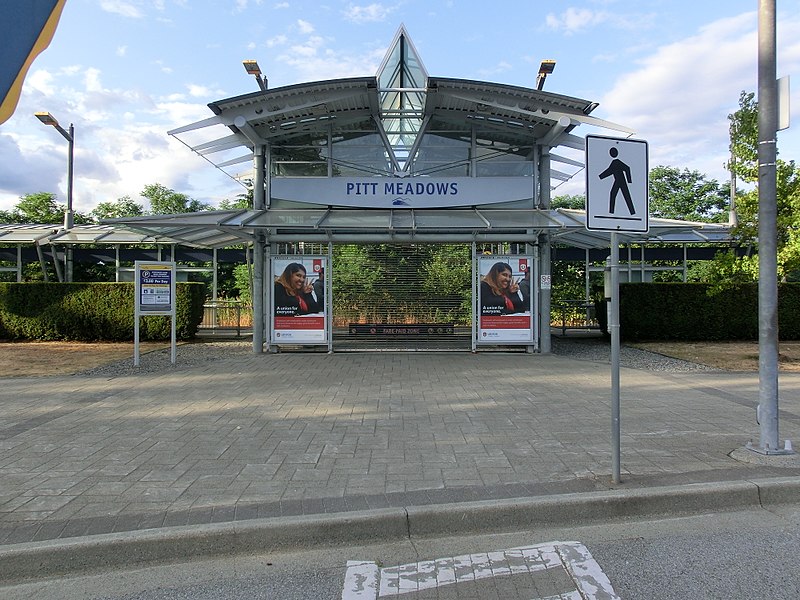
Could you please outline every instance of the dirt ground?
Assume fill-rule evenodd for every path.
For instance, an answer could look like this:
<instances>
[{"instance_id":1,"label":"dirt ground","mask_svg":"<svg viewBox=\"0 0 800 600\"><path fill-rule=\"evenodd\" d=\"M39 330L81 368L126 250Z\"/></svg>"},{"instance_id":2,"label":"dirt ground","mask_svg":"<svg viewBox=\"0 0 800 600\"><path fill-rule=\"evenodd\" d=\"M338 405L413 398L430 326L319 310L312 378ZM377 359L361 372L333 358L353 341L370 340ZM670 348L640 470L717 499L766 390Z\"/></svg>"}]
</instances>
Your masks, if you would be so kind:
<instances>
[{"instance_id":1,"label":"dirt ground","mask_svg":"<svg viewBox=\"0 0 800 600\"><path fill-rule=\"evenodd\" d=\"M758 341L751 342L657 342L630 344L632 346L676 358L707 365L724 370L737 371L758 371L759 351ZM785 372L800 372L800 342L796 341L779 343L779 370Z\"/></svg>"},{"instance_id":2,"label":"dirt ground","mask_svg":"<svg viewBox=\"0 0 800 600\"><path fill-rule=\"evenodd\" d=\"M0 377L61 375L75 373L119 360L130 359L133 363L134 351L133 342L118 343L34 342L0 342ZM155 350L169 347L169 342L141 342L139 354Z\"/></svg>"},{"instance_id":3,"label":"dirt ground","mask_svg":"<svg viewBox=\"0 0 800 600\"><path fill-rule=\"evenodd\" d=\"M0 377L61 375L75 373L111 362L128 359L133 360L133 343L15 342L0 342ZM669 356L703 364L730 371L758 371L758 342L652 342L630 345ZM800 342L782 342L779 351L779 367L782 372L800 372ZM169 347L169 342L141 342L140 353Z\"/></svg>"}]
</instances>

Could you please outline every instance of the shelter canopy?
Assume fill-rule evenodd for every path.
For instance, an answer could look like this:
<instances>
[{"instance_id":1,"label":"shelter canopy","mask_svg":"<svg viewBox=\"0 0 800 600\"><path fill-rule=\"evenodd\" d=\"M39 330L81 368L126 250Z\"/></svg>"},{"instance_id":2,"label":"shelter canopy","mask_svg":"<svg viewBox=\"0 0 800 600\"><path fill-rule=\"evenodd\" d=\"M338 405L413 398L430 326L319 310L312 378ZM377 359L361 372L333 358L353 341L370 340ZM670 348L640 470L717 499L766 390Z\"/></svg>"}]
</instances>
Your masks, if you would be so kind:
<instances>
[{"instance_id":1,"label":"shelter canopy","mask_svg":"<svg viewBox=\"0 0 800 600\"><path fill-rule=\"evenodd\" d=\"M563 209L549 210L491 209L394 209L365 211L353 209L272 209L268 210L216 211L189 214L129 218L107 221L111 225L118 224L142 235L160 239L170 239L182 244L213 248L253 241L256 232L264 233L267 242L292 242L297 241L346 243L371 242L379 238L387 242L429 242L444 241L461 242L502 240L534 243L540 233L551 232L555 243L582 248L600 248L609 246L609 235L601 231L588 231L585 227L586 216L583 211ZM620 243L718 243L729 241L729 229L726 225L651 218L649 234L619 233Z\"/></svg>"},{"instance_id":2,"label":"shelter canopy","mask_svg":"<svg viewBox=\"0 0 800 600\"><path fill-rule=\"evenodd\" d=\"M237 173L245 163L266 174L267 207L262 210L226 211L110 220L106 223L148 235L195 246L218 247L255 240L262 233L266 243L307 241L340 243L509 241L537 243L541 234L550 232L557 243L583 248L608 247L610 234L586 230L583 211L549 210L538 200L539 177L548 177L551 189L581 171L585 139L572 133L577 126L586 125L631 134L631 129L590 116L597 102L540 90L479 81L429 76L406 30L401 26L375 76L321 81L262 90L209 103L213 116L168 132L237 180L253 177L252 167L243 175ZM320 198L319 202L302 205L271 196L269 188L282 178L333 179L340 177L379 177L430 181L437 177L483 178L494 183L509 175L531 182L527 198L516 202L450 207L352 208ZM620 242L706 243L729 239L725 226L651 219L649 234L620 234ZM537 161L541 153L549 154L548 168L541 175Z\"/></svg>"},{"instance_id":3,"label":"shelter canopy","mask_svg":"<svg viewBox=\"0 0 800 600\"><path fill-rule=\"evenodd\" d=\"M597 102L541 90L480 81L429 76L405 29L401 26L376 76L320 81L280 87L214 101L208 105L215 116L171 130L171 134L221 170L239 181L252 177L252 171L241 172L244 164L252 163L257 148L267 145L274 147L322 144L327 136L335 150L335 173L377 176L430 176L459 174L469 161L491 161L516 154L529 163L533 145L564 148L565 154L551 153L551 159L559 165L549 173L553 187L574 176L582 167L583 138L570 133L581 123L632 135L629 128L590 116ZM295 152L292 156L295 166L301 161ZM469 157L463 144L472 143ZM274 175L286 174L273 167ZM321 171L316 175L331 175Z\"/></svg>"}]
</instances>

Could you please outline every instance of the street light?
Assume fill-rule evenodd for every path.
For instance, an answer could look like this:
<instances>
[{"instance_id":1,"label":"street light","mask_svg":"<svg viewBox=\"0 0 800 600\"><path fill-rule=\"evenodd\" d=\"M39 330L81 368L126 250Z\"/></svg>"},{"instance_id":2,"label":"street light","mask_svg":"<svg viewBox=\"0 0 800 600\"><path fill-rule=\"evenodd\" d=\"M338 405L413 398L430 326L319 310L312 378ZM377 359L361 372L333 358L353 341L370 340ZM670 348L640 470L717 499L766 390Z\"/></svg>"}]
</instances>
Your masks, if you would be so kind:
<instances>
[{"instance_id":1,"label":"street light","mask_svg":"<svg viewBox=\"0 0 800 600\"><path fill-rule=\"evenodd\" d=\"M262 76L262 72L256 60L243 60L243 65L247 73L255 77L262 92L267 90L267 82L266 78Z\"/></svg>"},{"instance_id":2,"label":"street light","mask_svg":"<svg viewBox=\"0 0 800 600\"><path fill-rule=\"evenodd\" d=\"M64 217L64 229L68 231L72 229L74 223L73 204L73 169L74 147L74 127L71 122L67 131L60 126L56 118L52 116L49 112L38 112L34 114L43 124L53 126L68 142L68 168L67 191L67 204ZM71 283L72 279L72 263L71 248L67 248L66 281Z\"/></svg>"},{"instance_id":3,"label":"street light","mask_svg":"<svg viewBox=\"0 0 800 600\"><path fill-rule=\"evenodd\" d=\"M546 77L553 72L556 64L556 60L543 60L540 64L539 71L537 76L536 87L537 90L542 90L543 88Z\"/></svg>"}]
</instances>

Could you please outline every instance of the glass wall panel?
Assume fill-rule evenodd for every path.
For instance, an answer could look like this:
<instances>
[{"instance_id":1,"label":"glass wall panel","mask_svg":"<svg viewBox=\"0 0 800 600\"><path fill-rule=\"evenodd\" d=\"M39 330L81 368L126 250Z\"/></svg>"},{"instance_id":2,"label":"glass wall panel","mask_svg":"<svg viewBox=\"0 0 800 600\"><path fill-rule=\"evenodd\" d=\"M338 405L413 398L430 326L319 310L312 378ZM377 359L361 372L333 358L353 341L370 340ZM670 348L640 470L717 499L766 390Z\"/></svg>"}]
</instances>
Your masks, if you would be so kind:
<instances>
[{"instance_id":1,"label":"glass wall panel","mask_svg":"<svg viewBox=\"0 0 800 600\"><path fill-rule=\"evenodd\" d=\"M328 170L327 164L328 160L327 153L328 135L319 133L312 135L299 135L283 144L271 146L271 172L273 176L327 176Z\"/></svg>"},{"instance_id":2,"label":"glass wall panel","mask_svg":"<svg viewBox=\"0 0 800 600\"><path fill-rule=\"evenodd\" d=\"M376 174L385 175L391 173L391 163L382 139L376 132L344 132L336 134L333 138L332 150L333 176L355 176L369 174Z\"/></svg>"},{"instance_id":3,"label":"glass wall panel","mask_svg":"<svg viewBox=\"0 0 800 600\"><path fill-rule=\"evenodd\" d=\"M451 176L469 176L471 149L471 141L469 132L454 130L432 129L426 131L413 161L412 173L416 175Z\"/></svg>"}]
</instances>

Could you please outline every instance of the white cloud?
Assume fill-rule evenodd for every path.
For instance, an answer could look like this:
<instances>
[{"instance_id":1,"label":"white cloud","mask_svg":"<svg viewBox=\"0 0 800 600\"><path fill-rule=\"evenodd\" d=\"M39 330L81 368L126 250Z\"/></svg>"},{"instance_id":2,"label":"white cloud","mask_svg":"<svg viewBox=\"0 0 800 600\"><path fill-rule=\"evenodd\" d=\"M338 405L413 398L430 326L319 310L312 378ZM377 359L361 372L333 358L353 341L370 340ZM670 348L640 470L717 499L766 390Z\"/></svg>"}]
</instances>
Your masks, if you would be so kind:
<instances>
[{"instance_id":1,"label":"white cloud","mask_svg":"<svg viewBox=\"0 0 800 600\"><path fill-rule=\"evenodd\" d=\"M655 15L634 13L626 14L615 12L598 11L582 8L569 7L559 15L550 12L545 19L546 26L555 31L563 31L567 36L582 32L594 27L602 26L635 31L645 30L652 27L655 19Z\"/></svg>"},{"instance_id":2,"label":"white cloud","mask_svg":"<svg viewBox=\"0 0 800 600\"><path fill-rule=\"evenodd\" d=\"M268 39L266 42L266 46L270 48L281 45L285 45L287 43L288 39L286 35L279 35Z\"/></svg>"},{"instance_id":3,"label":"white cloud","mask_svg":"<svg viewBox=\"0 0 800 600\"><path fill-rule=\"evenodd\" d=\"M206 86L195 84L188 84L187 86L190 97L207 99L217 97L224 95L224 91Z\"/></svg>"},{"instance_id":4,"label":"white cloud","mask_svg":"<svg viewBox=\"0 0 800 600\"><path fill-rule=\"evenodd\" d=\"M165 62L161 60L157 60L153 62L158 66L161 71L162 72L166 74L171 74L173 71L173 69L164 63Z\"/></svg>"},{"instance_id":5,"label":"white cloud","mask_svg":"<svg viewBox=\"0 0 800 600\"><path fill-rule=\"evenodd\" d=\"M45 96L49 96L53 95L55 89L54 82L54 76L49 72L44 70L38 69L29 74L25 81L25 91L35 91Z\"/></svg>"},{"instance_id":6,"label":"white cloud","mask_svg":"<svg viewBox=\"0 0 800 600\"><path fill-rule=\"evenodd\" d=\"M86 90L89 92L94 92L103 91L102 85L100 81L100 71L95 68L90 68L85 71L84 78Z\"/></svg>"},{"instance_id":7,"label":"white cloud","mask_svg":"<svg viewBox=\"0 0 800 600\"><path fill-rule=\"evenodd\" d=\"M364 6L355 5L351 4L345 9L344 14L346 19L357 23L376 22L384 21L390 14L396 10L396 7L391 7L378 3L374 3Z\"/></svg>"},{"instance_id":8,"label":"white cloud","mask_svg":"<svg viewBox=\"0 0 800 600\"><path fill-rule=\"evenodd\" d=\"M580 9L571 7L559 15L549 13L546 17L546 23L548 27L554 30L562 30L568 34L575 33L604 22L608 19L608 13L602 12L597 12L587 9Z\"/></svg>"},{"instance_id":9,"label":"white cloud","mask_svg":"<svg viewBox=\"0 0 800 600\"><path fill-rule=\"evenodd\" d=\"M297 22L297 26L300 32L304 34L309 34L314 32L314 28L312 24L308 22L298 18Z\"/></svg>"},{"instance_id":10,"label":"white cloud","mask_svg":"<svg viewBox=\"0 0 800 600\"><path fill-rule=\"evenodd\" d=\"M274 6L275 9L286 9L290 6L288 2L279 2L281 3L276 3Z\"/></svg>"},{"instance_id":11,"label":"white cloud","mask_svg":"<svg viewBox=\"0 0 800 600\"><path fill-rule=\"evenodd\" d=\"M728 115L737 109L741 90L757 91L757 14L750 12L737 17L718 20L700 29L696 35L662 47L639 62L639 68L620 77L602 100L596 115L630 127L637 131L636 137L650 141L650 166L662 164L683 168L696 169L714 178L723 179L727 176L722 166L727 159L728 147ZM781 21L782 40L779 55L787 72L800 68L800 19L796 15Z\"/></svg>"},{"instance_id":12,"label":"white cloud","mask_svg":"<svg viewBox=\"0 0 800 600\"><path fill-rule=\"evenodd\" d=\"M348 53L339 49L335 51L325 47L325 39L318 37L312 37L306 44L290 46L284 53L277 56L275 60L286 66L291 72L294 81L313 81L360 76L375 73L385 53L385 48L380 48L370 52Z\"/></svg>"},{"instance_id":13,"label":"white cloud","mask_svg":"<svg viewBox=\"0 0 800 600\"><path fill-rule=\"evenodd\" d=\"M501 61L491 68L481 69L477 72L483 77L489 77L507 72L513 69L513 66L509 63L505 61Z\"/></svg>"},{"instance_id":14,"label":"white cloud","mask_svg":"<svg viewBox=\"0 0 800 600\"><path fill-rule=\"evenodd\" d=\"M116 50L116 55L120 57L125 57L127 53L128 47L126 46L118 46Z\"/></svg>"},{"instance_id":15,"label":"white cloud","mask_svg":"<svg viewBox=\"0 0 800 600\"><path fill-rule=\"evenodd\" d=\"M107 12L129 18L141 18L145 15L139 10L139 8L129 2L125 2L124 0L103 0L100 4L101 9Z\"/></svg>"}]
</instances>

